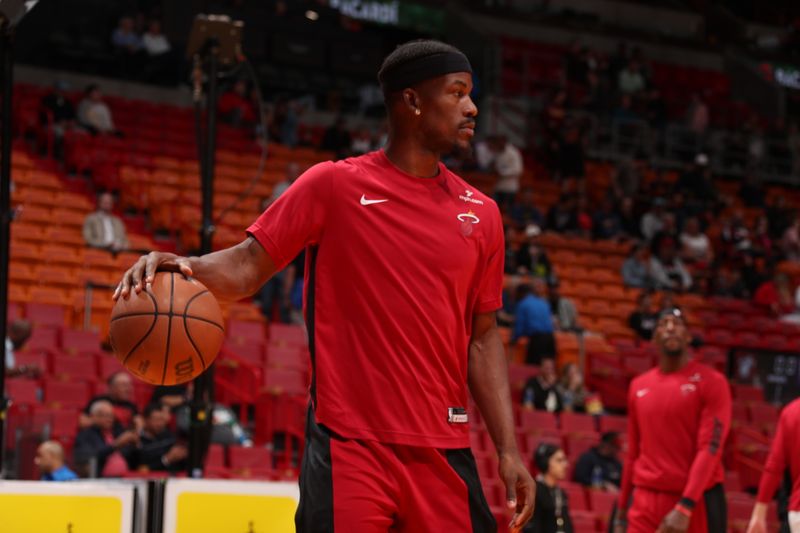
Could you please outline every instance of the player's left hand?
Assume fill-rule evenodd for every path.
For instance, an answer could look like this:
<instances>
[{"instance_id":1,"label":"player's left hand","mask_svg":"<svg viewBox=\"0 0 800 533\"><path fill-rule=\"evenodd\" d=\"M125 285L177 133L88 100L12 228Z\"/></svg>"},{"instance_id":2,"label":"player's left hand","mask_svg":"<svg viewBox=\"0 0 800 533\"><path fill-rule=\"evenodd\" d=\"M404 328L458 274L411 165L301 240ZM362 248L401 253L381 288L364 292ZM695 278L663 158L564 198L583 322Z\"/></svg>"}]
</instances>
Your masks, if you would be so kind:
<instances>
[{"instance_id":1,"label":"player's left hand","mask_svg":"<svg viewBox=\"0 0 800 533\"><path fill-rule=\"evenodd\" d=\"M662 521L656 533L682 533L688 531L690 523L690 517L674 509L668 513Z\"/></svg>"},{"instance_id":2,"label":"player's left hand","mask_svg":"<svg viewBox=\"0 0 800 533\"><path fill-rule=\"evenodd\" d=\"M518 531L529 521L532 516L534 509L536 485L532 477L525 467L520 455L518 453L501 455L499 463L499 474L506 487L508 509L515 511L509 526L513 531Z\"/></svg>"}]
</instances>

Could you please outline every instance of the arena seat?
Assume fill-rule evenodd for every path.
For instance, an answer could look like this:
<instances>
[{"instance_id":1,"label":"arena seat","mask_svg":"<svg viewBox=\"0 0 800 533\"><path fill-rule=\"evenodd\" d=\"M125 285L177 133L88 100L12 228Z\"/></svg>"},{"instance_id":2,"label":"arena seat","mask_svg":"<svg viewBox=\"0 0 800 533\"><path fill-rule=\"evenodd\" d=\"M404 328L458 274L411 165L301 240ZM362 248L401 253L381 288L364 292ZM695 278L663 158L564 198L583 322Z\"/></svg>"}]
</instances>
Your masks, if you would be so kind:
<instances>
[{"instance_id":1,"label":"arena seat","mask_svg":"<svg viewBox=\"0 0 800 533\"><path fill-rule=\"evenodd\" d=\"M519 410L519 427L525 431L548 430L558 431L557 419L554 414L547 412L534 410L525 408Z\"/></svg>"},{"instance_id":2,"label":"arena seat","mask_svg":"<svg viewBox=\"0 0 800 533\"><path fill-rule=\"evenodd\" d=\"M566 481L561 483L560 486L567 496L569 503L569 507L571 515L575 511L586 511L590 510L584 487L580 483Z\"/></svg>"},{"instance_id":3,"label":"arena seat","mask_svg":"<svg viewBox=\"0 0 800 533\"><path fill-rule=\"evenodd\" d=\"M228 449L229 455L230 469L237 477L250 478L267 478L273 473L272 456L271 452L267 449L262 447L250 447L232 446Z\"/></svg>"},{"instance_id":4,"label":"arena seat","mask_svg":"<svg viewBox=\"0 0 800 533\"><path fill-rule=\"evenodd\" d=\"M64 381L73 380L83 381L88 380L96 380L97 376L96 359L91 355L73 355L69 356L61 355L54 355L52 359L52 375Z\"/></svg>"},{"instance_id":5,"label":"arena seat","mask_svg":"<svg viewBox=\"0 0 800 533\"><path fill-rule=\"evenodd\" d=\"M64 382L50 378L43 378L43 400L46 405L59 408L75 408L80 409L86 406L89 400L90 392L87 383L82 383Z\"/></svg>"},{"instance_id":6,"label":"arena seat","mask_svg":"<svg viewBox=\"0 0 800 533\"><path fill-rule=\"evenodd\" d=\"M17 378L13 379L8 379L5 384L5 391L7 395L14 404L33 405L38 404L40 400L38 394L39 387L37 381L24 378Z\"/></svg>"},{"instance_id":7,"label":"arena seat","mask_svg":"<svg viewBox=\"0 0 800 533\"><path fill-rule=\"evenodd\" d=\"M599 425L599 431L602 433L613 431L625 434L627 431L628 422L627 417L606 414L599 417L598 421Z\"/></svg>"},{"instance_id":8,"label":"arena seat","mask_svg":"<svg viewBox=\"0 0 800 533\"><path fill-rule=\"evenodd\" d=\"M559 425L562 433L596 433L596 422L593 416L584 414L568 412L562 412L559 416Z\"/></svg>"}]
</instances>

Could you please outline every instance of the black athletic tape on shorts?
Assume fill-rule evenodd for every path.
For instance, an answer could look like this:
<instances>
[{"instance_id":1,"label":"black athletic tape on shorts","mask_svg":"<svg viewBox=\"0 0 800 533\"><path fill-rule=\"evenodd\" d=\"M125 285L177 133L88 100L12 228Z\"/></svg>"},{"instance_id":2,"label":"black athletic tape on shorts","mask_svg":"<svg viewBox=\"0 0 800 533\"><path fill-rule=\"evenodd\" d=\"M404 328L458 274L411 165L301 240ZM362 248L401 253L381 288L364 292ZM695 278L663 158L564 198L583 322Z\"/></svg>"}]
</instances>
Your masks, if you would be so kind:
<instances>
[{"instance_id":1,"label":"black athletic tape on shorts","mask_svg":"<svg viewBox=\"0 0 800 533\"><path fill-rule=\"evenodd\" d=\"M472 73L472 68L467 57L462 52L442 52L407 61L393 68L384 73L381 82L384 91L398 91L412 86L423 81L456 72L465 72Z\"/></svg>"},{"instance_id":2,"label":"black athletic tape on shorts","mask_svg":"<svg viewBox=\"0 0 800 533\"><path fill-rule=\"evenodd\" d=\"M679 502L679 505L681 505L689 509L694 509L696 505L695 501L687 497L683 497Z\"/></svg>"}]
</instances>

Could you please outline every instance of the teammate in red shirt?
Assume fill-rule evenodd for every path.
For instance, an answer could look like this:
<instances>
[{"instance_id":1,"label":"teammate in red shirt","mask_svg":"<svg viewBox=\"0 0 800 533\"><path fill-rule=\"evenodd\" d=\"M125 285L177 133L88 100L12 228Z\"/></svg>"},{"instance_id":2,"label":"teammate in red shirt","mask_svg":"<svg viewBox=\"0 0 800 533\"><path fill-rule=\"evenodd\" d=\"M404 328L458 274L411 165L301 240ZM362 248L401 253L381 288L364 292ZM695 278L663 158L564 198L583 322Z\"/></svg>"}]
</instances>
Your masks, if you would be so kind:
<instances>
[{"instance_id":1,"label":"teammate in red shirt","mask_svg":"<svg viewBox=\"0 0 800 533\"><path fill-rule=\"evenodd\" d=\"M767 533L767 522L766 518L768 506L784 477L784 472L788 467L792 481L792 488L789 500L789 525L792 533L800 533L800 455L797 451L797 443L800 438L800 398L787 405L781 413L776 434L760 481L757 502L754 507L747 533Z\"/></svg>"},{"instance_id":2,"label":"teammate in red shirt","mask_svg":"<svg viewBox=\"0 0 800 533\"><path fill-rule=\"evenodd\" d=\"M496 525L481 490L475 462L469 450L468 387L480 410L498 450L500 474L506 485L509 508L517 510L511 524L518 529L531 517L535 488L516 446L505 356L494 313L501 307L504 251L502 219L494 202L444 167L439 158L455 149L468 149L478 111L469 96L473 86L468 58L451 46L433 41L414 41L400 47L386 58L379 74L389 116L389 140L384 150L341 161L321 163L308 170L248 228L249 237L237 246L201 257L181 258L172 254L152 253L140 259L125 275L114 297L141 290L158 269L177 269L200 280L221 300L235 300L254 294L269 277L307 248L305 311L313 373L296 524L298 532L384 533L388 532L496 532Z\"/></svg>"},{"instance_id":3,"label":"teammate in red shirt","mask_svg":"<svg viewBox=\"0 0 800 533\"><path fill-rule=\"evenodd\" d=\"M720 459L730 424L732 407L729 386L724 376L711 368L690 359L688 351L690 336L681 312L676 309L670 309L661 314L653 339L661 353L659 366L635 378L629 388L628 411L629 420L628 441L629 452L624 467L622 485L618 503L619 515L615 523L615 532L640 533L671 533L675 532L714 533L726 531L726 505L722 483L724 474Z\"/></svg>"}]
</instances>

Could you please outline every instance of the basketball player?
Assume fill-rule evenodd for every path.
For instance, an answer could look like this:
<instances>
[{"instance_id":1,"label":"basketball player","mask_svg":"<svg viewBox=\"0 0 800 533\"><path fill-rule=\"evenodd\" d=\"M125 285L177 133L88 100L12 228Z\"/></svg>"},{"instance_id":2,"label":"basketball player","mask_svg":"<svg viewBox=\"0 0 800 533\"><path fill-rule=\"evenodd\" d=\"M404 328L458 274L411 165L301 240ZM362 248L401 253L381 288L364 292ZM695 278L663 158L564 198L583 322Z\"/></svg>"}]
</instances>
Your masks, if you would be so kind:
<instances>
[{"instance_id":1,"label":"basketball player","mask_svg":"<svg viewBox=\"0 0 800 533\"><path fill-rule=\"evenodd\" d=\"M389 138L385 149L337 162L324 162L309 169L248 228L249 237L237 246L201 257L184 258L159 252L143 257L124 275L114 297L141 291L159 269L177 269L202 281L220 300L236 300L254 294L272 274L286 266L305 246L307 250L305 312L313 373L296 524L298 532L377 533L396 532L496 532L496 524L484 498L469 444L467 383L497 448L500 475L506 486L508 508L516 510L510 526L520 529L532 515L535 487L515 444L506 362L494 312L501 307L504 250L502 221L496 204L446 168L439 158L455 149L468 149L478 111L470 97L472 81L470 61L456 48L436 41L416 41L401 45L385 59L379 74L389 118Z\"/></svg>"},{"instance_id":2,"label":"basketball player","mask_svg":"<svg viewBox=\"0 0 800 533\"><path fill-rule=\"evenodd\" d=\"M760 481L757 500L753 510L747 533L764 533L768 531L766 518L769 503L774 496L776 490L783 481L785 471L788 467L792 483L792 488L789 500L789 507L788 520L791 533L800 533L800 456L797 452L797 443L800 438L800 399L796 399L785 407L781 413L776 434Z\"/></svg>"},{"instance_id":3,"label":"basketball player","mask_svg":"<svg viewBox=\"0 0 800 533\"><path fill-rule=\"evenodd\" d=\"M682 314L678 309L670 308L662 312L654 333L654 341L660 352L659 366L635 378L630 385L628 402L629 416L628 442L629 452L624 467L615 532L640 533L673 533L677 532L714 533L726 531L726 503L722 484L724 473L720 460L731 417L731 398L728 384L724 376L707 366L691 360L687 348L691 338Z\"/></svg>"}]
</instances>

